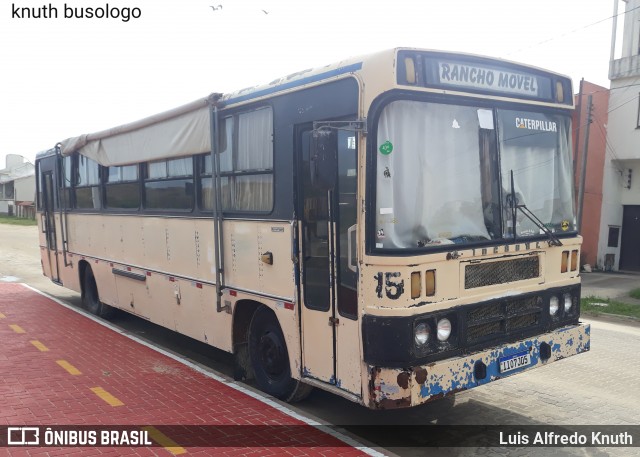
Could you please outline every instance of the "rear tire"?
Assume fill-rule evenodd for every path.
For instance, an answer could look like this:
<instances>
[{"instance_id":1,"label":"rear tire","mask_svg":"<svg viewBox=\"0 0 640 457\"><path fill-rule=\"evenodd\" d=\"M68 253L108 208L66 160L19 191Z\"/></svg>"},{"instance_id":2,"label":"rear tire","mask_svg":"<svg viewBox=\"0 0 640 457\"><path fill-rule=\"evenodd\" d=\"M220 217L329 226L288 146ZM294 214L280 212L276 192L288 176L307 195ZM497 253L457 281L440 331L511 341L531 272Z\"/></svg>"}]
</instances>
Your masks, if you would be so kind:
<instances>
[{"instance_id":1,"label":"rear tire","mask_svg":"<svg viewBox=\"0 0 640 457\"><path fill-rule=\"evenodd\" d=\"M261 307L256 312L251 321L249 332L249 354L257 385L263 391L283 401L292 402L301 401L309 395L313 388L291 377L290 367L286 343L281 329L276 317L272 311L265 307Z\"/></svg>"},{"instance_id":2,"label":"rear tire","mask_svg":"<svg viewBox=\"0 0 640 457\"><path fill-rule=\"evenodd\" d=\"M115 310L110 306L105 304L100 301L96 282L93 274L91 268L87 266L84 272L84 285L82 297L82 303L84 308L91 313L102 318L108 318L112 316Z\"/></svg>"}]
</instances>

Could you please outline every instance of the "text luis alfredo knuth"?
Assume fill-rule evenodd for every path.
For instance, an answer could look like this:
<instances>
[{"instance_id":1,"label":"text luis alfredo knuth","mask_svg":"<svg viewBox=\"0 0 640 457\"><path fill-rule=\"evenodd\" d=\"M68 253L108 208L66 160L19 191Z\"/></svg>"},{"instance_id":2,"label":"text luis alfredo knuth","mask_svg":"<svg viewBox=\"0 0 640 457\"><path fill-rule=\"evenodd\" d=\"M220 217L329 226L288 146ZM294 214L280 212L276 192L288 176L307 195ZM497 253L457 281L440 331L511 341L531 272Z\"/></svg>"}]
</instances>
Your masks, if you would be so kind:
<instances>
[{"instance_id":1,"label":"text luis alfredo knuth","mask_svg":"<svg viewBox=\"0 0 640 457\"><path fill-rule=\"evenodd\" d=\"M633 436L627 432L610 434L599 432L591 432L590 436L587 434L581 434L577 432L563 434L550 431L551 432L537 432L533 437L533 441L531 435L525 433L519 432L515 434L510 434L502 432L499 433L500 440L499 444L504 445L525 445L529 444L536 445L600 445L604 446L617 445L633 445Z\"/></svg>"}]
</instances>

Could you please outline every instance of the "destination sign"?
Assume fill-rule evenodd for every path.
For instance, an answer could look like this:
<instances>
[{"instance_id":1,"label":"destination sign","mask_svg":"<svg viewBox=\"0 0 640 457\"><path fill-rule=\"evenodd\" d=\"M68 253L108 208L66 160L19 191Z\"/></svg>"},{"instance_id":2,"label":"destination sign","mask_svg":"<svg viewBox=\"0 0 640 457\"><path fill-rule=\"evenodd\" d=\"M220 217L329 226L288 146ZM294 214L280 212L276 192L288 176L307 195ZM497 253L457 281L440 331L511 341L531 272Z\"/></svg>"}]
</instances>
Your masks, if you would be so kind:
<instances>
[{"instance_id":1,"label":"destination sign","mask_svg":"<svg viewBox=\"0 0 640 457\"><path fill-rule=\"evenodd\" d=\"M438 81L439 85L451 86L460 88L475 89L534 97L547 99L551 98L551 78L530 73L526 73L504 68L451 61L437 61Z\"/></svg>"}]
</instances>

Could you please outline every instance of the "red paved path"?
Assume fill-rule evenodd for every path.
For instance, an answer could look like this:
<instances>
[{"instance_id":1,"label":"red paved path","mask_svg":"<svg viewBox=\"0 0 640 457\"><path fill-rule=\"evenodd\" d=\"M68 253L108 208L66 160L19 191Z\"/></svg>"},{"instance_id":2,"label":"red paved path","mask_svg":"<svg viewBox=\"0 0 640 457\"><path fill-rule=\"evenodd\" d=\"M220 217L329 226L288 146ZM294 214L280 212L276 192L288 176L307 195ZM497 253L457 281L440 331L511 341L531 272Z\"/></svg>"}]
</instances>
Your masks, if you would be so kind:
<instances>
[{"instance_id":1,"label":"red paved path","mask_svg":"<svg viewBox=\"0 0 640 457\"><path fill-rule=\"evenodd\" d=\"M0 425L133 425L138 426L171 424L194 425L283 425L296 427L225 427L226 431L241 432L241 442L253 447L236 447L239 441L231 436L228 441L219 434L215 440L216 448L184 447L187 455L325 455L363 455L359 450L348 447L337 439L280 411L109 329L19 284L0 284ZM0 455L79 455L172 455L164 447L27 448L0 448ZM90 389L100 387L125 404L113 407ZM62 359L81 373L74 375L57 363ZM30 341L38 341L49 350L44 352ZM181 446L181 436L166 435ZM284 448L269 445L286 443Z\"/></svg>"}]
</instances>

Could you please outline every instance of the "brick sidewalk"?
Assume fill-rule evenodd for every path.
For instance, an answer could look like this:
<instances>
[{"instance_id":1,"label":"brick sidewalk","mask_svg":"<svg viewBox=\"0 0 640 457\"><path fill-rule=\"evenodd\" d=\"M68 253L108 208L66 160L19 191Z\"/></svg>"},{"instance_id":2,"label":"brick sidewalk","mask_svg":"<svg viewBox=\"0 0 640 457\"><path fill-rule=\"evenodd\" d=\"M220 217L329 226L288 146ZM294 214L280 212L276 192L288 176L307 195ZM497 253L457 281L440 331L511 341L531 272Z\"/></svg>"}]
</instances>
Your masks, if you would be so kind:
<instances>
[{"instance_id":1,"label":"brick sidewalk","mask_svg":"<svg viewBox=\"0 0 640 457\"><path fill-rule=\"evenodd\" d=\"M214 447L188 447L189 437L184 434L171 435L172 428L156 427L150 435L163 446L156 447L34 448L13 447L0 448L0 454L13 456L32 455L180 455L324 455L366 455L334 437L236 389L224 384L105 327L21 285L0 283L0 425L68 425L121 426L204 425L221 426L225 433L215 433ZM197 427L187 429L193 434ZM158 430L170 432L159 435Z\"/></svg>"}]
</instances>

